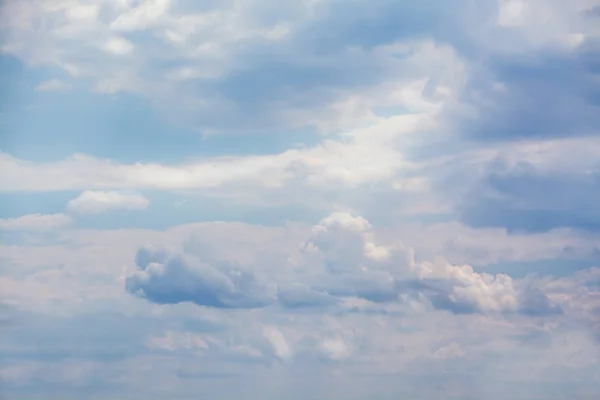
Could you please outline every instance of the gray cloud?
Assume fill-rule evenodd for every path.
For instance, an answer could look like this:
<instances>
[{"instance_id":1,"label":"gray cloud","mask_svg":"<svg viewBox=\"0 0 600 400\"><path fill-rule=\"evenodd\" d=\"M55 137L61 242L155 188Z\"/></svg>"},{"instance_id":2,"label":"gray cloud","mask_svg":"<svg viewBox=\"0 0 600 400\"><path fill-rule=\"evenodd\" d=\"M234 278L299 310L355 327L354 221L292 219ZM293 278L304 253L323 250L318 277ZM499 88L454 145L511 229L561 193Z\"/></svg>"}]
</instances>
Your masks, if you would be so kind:
<instances>
[{"instance_id":1,"label":"gray cloud","mask_svg":"<svg viewBox=\"0 0 600 400\"><path fill-rule=\"evenodd\" d=\"M463 204L459 206L461 220L468 225L476 227L503 227L510 231L543 232L558 228L567 227L596 232L600 231L600 211L596 205L596 200L600 195L600 173L596 170L559 173L560 171L544 171L523 161L516 167L501 166L493 167L473 188L467 195Z\"/></svg>"},{"instance_id":2,"label":"gray cloud","mask_svg":"<svg viewBox=\"0 0 600 400\"><path fill-rule=\"evenodd\" d=\"M126 279L126 291L159 304L174 304L182 302L191 302L205 306L221 308L261 308L273 302L275 294L273 289L265 279L250 271L246 271L233 264L224 262L219 265L209 265L189 255L168 254L163 251L156 252L152 249L144 248L138 252L137 259L139 269Z\"/></svg>"},{"instance_id":3,"label":"gray cloud","mask_svg":"<svg viewBox=\"0 0 600 400\"><path fill-rule=\"evenodd\" d=\"M288 309L335 307L344 299L359 298L374 303L397 303L403 294L419 299L425 299L435 308L449 310L457 314L472 313L521 313L531 315L545 315L561 311L542 292L532 286L524 285L505 274L476 273L470 266L457 266L444 261L432 263L414 261L413 250L396 243L384 245L378 242L370 224L366 219L343 213L333 213L314 227L309 239L298 254L292 255L293 263L277 275L276 268L268 279L250 268L212 256L210 265L193 256L149 247L140 248L136 257L137 271L126 279L126 288L128 292L159 304L171 304L190 302L203 306L219 308L261 308L277 303Z\"/></svg>"}]
</instances>

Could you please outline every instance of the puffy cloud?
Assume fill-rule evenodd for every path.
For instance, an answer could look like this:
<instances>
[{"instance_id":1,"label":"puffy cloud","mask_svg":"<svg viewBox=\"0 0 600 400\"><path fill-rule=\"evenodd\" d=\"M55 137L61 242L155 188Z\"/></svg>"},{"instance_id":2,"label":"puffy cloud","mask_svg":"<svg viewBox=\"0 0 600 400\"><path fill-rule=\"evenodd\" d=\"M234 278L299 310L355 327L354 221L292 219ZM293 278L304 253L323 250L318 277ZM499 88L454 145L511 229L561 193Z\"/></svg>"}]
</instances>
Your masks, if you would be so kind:
<instances>
[{"instance_id":1,"label":"puffy cloud","mask_svg":"<svg viewBox=\"0 0 600 400\"><path fill-rule=\"evenodd\" d=\"M131 193L124 193L113 191L92 191L88 190L83 192L76 198L69 201L67 205L67 210L77 214L95 214L109 211L122 209L129 210L135 210L146 209L149 204L149 200L139 194Z\"/></svg>"},{"instance_id":2,"label":"puffy cloud","mask_svg":"<svg viewBox=\"0 0 600 400\"><path fill-rule=\"evenodd\" d=\"M342 22L342 33L360 21L362 14L346 13L350 20L337 20L340 5L330 2L291 1L282 6L258 1L215 3L200 6L187 3L160 1L144 1L134 5L100 0L91 2L70 1L54 7L45 6L38 0L25 2L11 1L3 3L0 15L13 15L0 21L3 49L27 63L57 66L101 92L127 91L140 94L172 113L177 114L208 132L247 128L253 131L286 126L314 126L326 131L336 130L375 116L377 107L413 107L409 86L432 77L447 89L456 87L455 77L461 74L456 55L447 47L437 47L409 36L398 35L397 41L406 43L406 48L387 46L396 40L383 40L370 46L339 44L324 52L316 52L317 39L312 36L333 21ZM39 19L45 24L33 24Z\"/></svg>"},{"instance_id":3,"label":"puffy cloud","mask_svg":"<svg viewBox=\"0 0 600 400\"><path fill-rule=\"evenodd\" d=\"M8 231L16 230L19 231L43 231L52 230L63 227L70 224L73 220L68 215L62 214L28 214L19 217L0 219L0 229Z\"/></svg>"},{"instance_id":4,"label":"puffy cloud","mask_svg":"<svg viewBox=\"0 0 600 400\"><path fill-rule=\"evenodd\" d=\"M5 390L14 391L16 382L39 385L45 373L49 383L59 381L69 385L84 385L90 374L67 374L78 366L74 359L94 366L93 380L109 391L123 391L123 386L114 387L114 382L130 382L133 391L140 386L140 371L144 372L143 382L151 381L155 390L170 382L178 389L182 380L191 384L201 378L203 390L211 384L230 386L229 376L237 383L249 379L262 390L260 378L277 376L283 390L298 381L298 375L309 378L325 377L322 390L361 380L355 391L367 382L380 382L390 374L445 374L453 370L452 382L470 382L477 378L510 383L525 376L537 386L547 379L591 379L597 367L598 276L593 269L560 279L536 278L531 282L513 278L512 285L518 296L518 312L495 313L493 305L498 293L487 295L457 295L457 315L443 311L450 307L429 307L436 297L424 285L438 289L446 298L453 294L453 288L472 285L482 292L482 283L471 284L477 273L466 268L456 270L441 262L424 269L425 263L415 258L415 272L429 278L411 278L422 287L403 286L398 300L374 302L344 295L327 308L312 306L306 309L271 307L250 310L197 307L195 303L170 306L148 304L123 295L122 274L129 275L130 258L140 242L168 243L177 248L186 243L186 253L207 254L203 262L218 266L226 258L238 258L244 268L264 273L279 286L277 296L280 302L284 290L298 290L302 298L313 283L325 277L338 282L344 274L328 272L323 263L278 263L295 250L295 242L311 240L311 229L251 226L237 223L204 223L172 228L164 232L131 229L108 231L77 230L59 234L60 245L49 246L3 247L2 253L12 271L27 275L28 282L45 267L47 273L34 279L40 285L6 285L8 299L20 292L22 304L13 303L24 314L25 301L31 302L51 287L57 290L43 300L61 311L77 308L75 315L55 318L44 307L9 330L2 349L8 361L1 373L7 378ZM333 214L317 224L333 233L337 229L370 236L368 242L379 248L395 245L394 236L383 236L378 223L346 214ZM167 264L179 255L175 250L146 248L138 253L136 268L148 270L152 264ZM380 268L382 274L388 274L383 257L362 257L367 267ZM119 309L118 317L107 318L95 313L101 302L112 313ZM559 304L564 313L540 313L544 303ZM417 394L422 385L405 382L403 388ZM323 273L316 281L308 278L315 268ZM494 287L492 280L482 277L483 282ZM39 341L39 332L45 332L46 340ZM205 244L191 253L197 242ZM440 386L454 385L440 379ZM28 374L27 363L36 365ZM539 292L550 299L540 301ZM324 251L315 247L308 254ZM270 248L281 257L268 254ZM460 314L459 305L469 311ZM197 280L184 280L197 286ZM529 300L522 296L532 292ZM323 392L315 388L315 396Z\"/></svg>"},{"instance_id":5,"label":"puffy cloud","mask_svg":"<svg viewBox=\"0 0 600 400\"><path fill-rule=\"evenodd\" d=\"M272 345L273 351L276 357L283 361L289 360L293 355L293 353L281 331L274 327L265 327L264 331L264 335L270 343Z\"/></svg>"},{"instance_id":6,"label":"puffy cloud","mask_svg":"<svg viewBox=\"0 0 600 400\"><path fill-rule=\"evenodd\" d=\"M379 243L370 223L365 219L336 211L313 227L310 237L297 254L291 254L287 264L275 269L268 279L261 275L261 270L252 270L227 259L209 256L210 265L192 256L174 254L170 251L141 248L136 257L137 271L127 279L126 291L160 304L191 302L205 306L221 308L261 308L278 302L283 308L292 309L343 306L340 299L361 298L376 303L392 303L405 302L402 296L408 295L418 300L422 295L435 308L447 309L459 313L503 313L520 312L541 315L554 312L556 308L542 293L524 285L517 285L509 275L478 273L469 265L457 266L442 260L431 262L415 260L413 250L397 243L384 244Z\"/></svg>"},{"instance_id":7,"label":"puffy cloud","mask_svg":"<svg viewBox=\"0 0 600 400\"><path fill-rule=\"evenodd\" d=\"M119 37L115 37L106 41L103 47L104 51L112 54L121 56L122 55L127 55L133 51L134 47L130 42L123 38Z\"/></svg>"},{"instance_id":8,"label":"puffy cloud","mask_svg":"<svg viewBox=\"0 0 600 400\"><path fill-rule=\"evenodd\" d=\"M126 279L126 288L128 292L160 304L173 304L183 302L192 302L200 305L221 308L252 308L263 307L271 303L275 298L275 290L263 278L252 272L244 270L235 265L224 262L218 265L209 265L188 255L174 255L148 248L139 250L137 260L138 270Z\"/></svg>"}]
</instances>

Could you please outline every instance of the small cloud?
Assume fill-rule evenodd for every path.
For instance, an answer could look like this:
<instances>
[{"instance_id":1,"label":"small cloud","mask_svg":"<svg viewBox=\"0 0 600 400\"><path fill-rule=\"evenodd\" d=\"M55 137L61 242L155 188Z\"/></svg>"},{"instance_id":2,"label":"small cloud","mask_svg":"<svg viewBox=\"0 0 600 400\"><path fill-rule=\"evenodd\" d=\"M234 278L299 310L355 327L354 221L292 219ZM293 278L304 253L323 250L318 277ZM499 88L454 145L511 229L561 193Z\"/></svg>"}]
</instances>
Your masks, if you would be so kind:
<instances>
[{"instance_id":1,"label":"small cloud","mask_svg":"<svg viewBox=\"0 0 600 400\"><path fill-rule=\"evenodd\" d=\"M273 327L269 327L264 330L264 335L273 347L274 353L276 357L283 361L289 360L293 354L285 338L281 332L277 328Z\"/></svg>"},{"instance_id":2,"label":"small cloud","mask_svg":"<svg viewBox=\"0 0 600 400\"><path fill-rule=\"evenodd\" d=\"M522 24L524 16L525 10L525 3L520 0L501 0L499 6L498 25L506 27L518 26Z\"/></svg>"},{"instance_id":3,"label":"small cloud","mask_svg":"<svg viewBox=\"0 0 600 400\"><path fill-rule=\"evenodd\" d=\"M109 53L116 55L125 55L131 53L133 50L133 44L127 40L123 38L119 37L114 37L105 42L103 46L103 50Z\"/></svg>"},{"instance_id":4,"label":"small cloud","mask_svg":"<svg viewBox=\"0 0 600 400\"><path fill-rule=\"evenodd\" d=\"M41 214L28 214L20 217L4 219L0 219L0 229L4 230L23 231L43 231L55 229L68 225L72 221L70 217L64 214Z\"/></svg>"},{"instance_id":5,"label":"small cloud","mask_svg":"<svg viewBox=\"0 0 600 400\"><path fill-rule=\"evenodd\" d=\"M320 349L323 354L329 359L335 361L340 361L348 358L353 354L353 350L346 341L341 338L332 338L323 341L320 345Z\"/></svg>"},{"instance_id":6,"label":"small cloud","mask_svg":"<svg viewBox=\"0 0 600 400\"><path fill-rule=\"evenodd\" d=\"M115 191L85 191L76 198L70 201L67 206L68 211L78 214L95 214L115 210L142 210L147 208L149 204L149 200L139 194L129 193L123 193Z\"/></svg>"},{"instance_id":7,"label":"small cloud","mask_svg":"<svg viewBox=\"0 0 600 400\"><path fill-rule=\"evenodd\" d=\"M465 356L465 352L459 344L455 343L452 343L444 347L437 349L433 355L434 358L439 359L449 359L460 358Z\"/></svg>"},{"instance_id":8,"label":"small cloud","mask_svg":"<svg viewBox=\"0 0 600 400\"><path fill-rule=\"evenodd\" d=\"M39 84L36 89L38 91L66 91L70 89L71 85L63 81L56 79L50 79L52 80L45 81Z\"/></svg>"}]
</instances>

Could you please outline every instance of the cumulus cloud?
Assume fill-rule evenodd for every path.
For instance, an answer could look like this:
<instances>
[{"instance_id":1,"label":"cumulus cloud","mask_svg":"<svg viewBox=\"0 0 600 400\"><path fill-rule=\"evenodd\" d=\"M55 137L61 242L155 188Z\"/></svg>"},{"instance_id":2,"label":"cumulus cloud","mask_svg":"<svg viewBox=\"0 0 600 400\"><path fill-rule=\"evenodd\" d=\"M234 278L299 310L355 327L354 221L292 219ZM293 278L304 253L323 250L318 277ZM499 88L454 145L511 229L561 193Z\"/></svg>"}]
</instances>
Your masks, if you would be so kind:
<instances>
[{"instance_id":1,"label":"cumulus cloud","mask_svg":"<svg viewBox=\"0 0 600 400\"><path fill-rule=\"evenodd\" d=\"M273 351L276 357L283 361L289 361L293 355L293 353L281 331L274 327L265 327L264 331L264 335L270 343L272 345Z\"/></svg>"},{"instance_id":2,"label":"cumulus cloud","mask_svg":"<svg viewBox=\"0 0 600 400\"><path fill-rule=\"evenodd\" d=\"M0 219L0 229L8 231L46 231L64 227L72 222L72 218L67 215L63 214L28 214L19 217Z\"/></svg>"},{"instance_id":3,"label":"cumulus cloud","mask_svg":"<svg viewBox=\"0 0 600 400\"><path fill-rule=\"evenodd\" d=\"M112 54L120 56L130 54L133 50L133 46L130 42L123 38L119 37L115 37L106 41L103 47L104 51Z\"/></svg>"},{"instance_id":4,"label":"cumulus cloud","mask_svg":"<svg viewBox=\"0 0 600 400\"><path fill-rule=\"evenodd\" d=\"M224 262L218 265L209 265L189 255L170 254L150 248L141 248L136 259L138 270L126 279L126 288L128 292L160 304L172 304L184 302L192 302L198 305L221 308L257 308L266 306L273 302L275 297L275 289L263 278L251 271L247 271L235 265Z\"/></svg>"},{"instance_id":5,"label":"cumulus cloud","mask_svg":"<svg viewBox=\"0 0 600 400\"><path fill-rule=\"evenodd\" d=\"M207 264L194 257L148 247L139 250L136 259L138 270L127 279L126 286L128 292L160 304L191 302L205 306L220 308L261 308L278 302L283 308L292 309L334 307L342 306L341 299L360 298L375 303L405 303L407 295L415 299L424 299L435 308L450 310L457 313L525 313L542 315L554 312L558 309L542 292L526 285L520 285L506 274L477 273L470 265L457 266L442 260L431 262L415 260L413 249L398 243L380 244L371 225L366 219L335 211L313 228L310 237L297 254L290 254L287 265L283 265L269 278L225 259L210 257L211 265Z\"/></svg>"},{"instance_id":6,"label":"cumulus cloud","mask_svg":"<svg viewBox=\"0 0 600 400\"><path fill-rule=\"evenodd\" d=\"M4 50L26 62L61 66L68 74L92 84L93 89L105 92L127 91L141 94L168 111L178 115L209 132L238 130L242 126L253 131L277 127L310 125L326 131L337 130L361 119L372 119L378 106L413 107L409 86L435 76L435 80L447 90L456 87L455 78L463 73L456 56L449 47L437 47L410 37L397 37L407 48L387 45L395 40L384 40L369 47L336 43L320 55L313 50L318 40L312 35L329 25L323 18L341 22L340 31L346 31L360 22L361 13L350 13L347 22L337 19L339 5L327 2L323 4L295 0L280 6L253 1L244 6L237 2L217 3L198 6L190 3L145 1L135 4L103 1L63 3L56 7L46 7L38 0L29 2L10 1L3 3L0 15L12 15L17 17L0 21ZM44 20L46 24L34 25L34 20ZM165 57L172 61L163 64Z\"/></svg>"},{"instance_id":7,"label":"cumulus cloud","mask_svg":"<svg viewBox=\"0 0 600 400\"><path fill-rule=\"evenodd\" d=\"M343 296L353 295L373 301L397 301L400 294L411 288L429 297L434 306L456 310L460 309L479 312L492 312L517 311L519 299L512 280L508 275L500 274L496 275L475 273L471 266L455 266L444 261L434 262L416 262L413 250L396 243L385 245L377 243L371 225L363 218L343 213L333 213L313 229L313 237L306 243L305 252L309 257L304 262L308 264L320 260L323 270L329 274L322 281L315 284L325 286L332 285L327 291Z\"/></svg>"},{"instance_id":8,"label":"cumulus cloud","mask_svg":"<svg viewBox=\"0 0 600 400\"><path fill-rule=\"evenodd\" d=\"M150 204L149 200L141 195L133 193L128 193L113 191L93 191L87 190L82 193L76 198L69 201L67 205L67 210L77 214L94 214L116 210L139 210L146 209Z\"/></svg>"},{"instance_id":9,"label":"cumulus cloud","mask_svg":"<svg viewBox=\"0 0 600 400\"><path fill-rule=\"evenodd\" d=\"M187 226L160 232L146 230L60 233L59 246L2 246L3 269L20 276L1 279L11 305L43 312L107 308L152 314L164 335L151 335L145 345L152 350L182 352L159 358L119 359L104 386L146 378L140 395L173 387L172 398L197 395L193 380L208 394L207 370L222 377L238 373L254 378L266 373L271 396L290 394L299 397L393 397L417 386L416 397L531 398L531 382L538 397L597 398L597 381L600 302L597 268L558 278L526 276L533 268L520 262L544 259L537 271L548 275L553 262L582 258L588 266L597 259L599 172L598 0L497 0L436 2L366 1L245 1L209 2L72 0L59 2L7 0L0 5L1 51L37 68L49 66L69 75L40 83L38 91L60 90L62 81L105 94L126 92L151 101L170 117L205 133L317 131L322 142L271 154L205 158L188 162L123 162L81 154L56 162L28 161L0 152L0 185L2 192L83 190L66 208L75 215L148 207L148 199L129 190L180 190L226 197L238 203L300 204L312 210L354 210L329 214L313 227L244 228L235 224ZM0 374L12 381L87 383L111 362L102 351L103 363L52 362L44 367L17 364L31 355L22 352ZM0 220L0 228L7 230L55 229L70 222L68 215L32 215ZM117 337L111 343L141 343L145 328L125 329L113 323L101 324ZM221 322L219 336L195 332L199 316L210 315ZM33 341L22 328L7 346L13 351ZM441 377L434 386L401 381L416 374ZM289 390L288 383L301 375L314 384L303 390ZM261 369L264 359L278 359L294 367ZM443 223L423 222L414 212L436 219L460 219ZM138 247L145 242L175 244L173 248ZM189 361L187 353L202 353L210 362ZM135 301L123 292L123 280L127 292L155 304ZM180 244L193 230L199 237ZM133 271L128 258L138 249ZM231 360L253 362L253 369ZM568 264L567 273L584 267ZM395 377L382 386L383 374ZM81 354L74 346L64 354Z\"/></svg>"}]
</instances>

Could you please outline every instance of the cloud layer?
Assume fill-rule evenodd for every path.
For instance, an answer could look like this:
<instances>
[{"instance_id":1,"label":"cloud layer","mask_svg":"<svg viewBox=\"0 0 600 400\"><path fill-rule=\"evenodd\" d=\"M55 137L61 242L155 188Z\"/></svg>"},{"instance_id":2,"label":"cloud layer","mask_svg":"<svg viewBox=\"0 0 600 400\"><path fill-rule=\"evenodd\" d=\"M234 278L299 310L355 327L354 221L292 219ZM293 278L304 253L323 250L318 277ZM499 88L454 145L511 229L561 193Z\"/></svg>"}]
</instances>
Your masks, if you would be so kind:
<instances>
[{"instance_id":1,"label":"cloud layer","mask_svg":"<svg viewBox=\"0 0 600 400\"><path fill-rule=\"evenodd\" d=\"M1 377L3 398L189 398L332 399L582 399L600 399L600 229L600 11L599 0L457 0L453 2L372 0L237 0L198 2L183 0L6 0L0 6L0 89L5 95L0 116L0 273Z\"/></svg>"}]
</instances>

